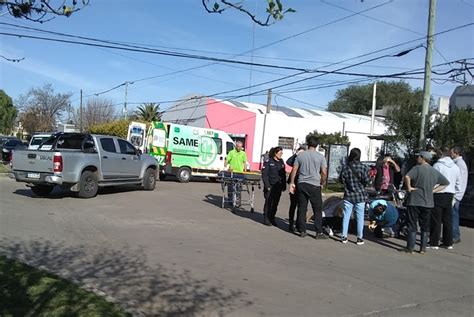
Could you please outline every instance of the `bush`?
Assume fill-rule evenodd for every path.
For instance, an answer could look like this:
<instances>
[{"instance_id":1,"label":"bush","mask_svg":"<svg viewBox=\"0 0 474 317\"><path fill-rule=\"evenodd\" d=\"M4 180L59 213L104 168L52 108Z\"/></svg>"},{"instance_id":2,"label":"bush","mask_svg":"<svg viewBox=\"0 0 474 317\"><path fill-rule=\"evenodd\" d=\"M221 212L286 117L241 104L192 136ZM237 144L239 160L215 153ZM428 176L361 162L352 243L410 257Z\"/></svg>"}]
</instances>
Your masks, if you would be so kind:
<instances>
[{"instance_id":1,"label":"bush","mask_svg":"<svg viewBox=\"0 0 474 317\"><path fill-rule=\"evenodd\" d=\"M97 125L90 127L89 132L93 134L98 134L115 136L126 139L127 138L128 128L130 121L131 120L127 120L123 119L106 123Z\"/></svg>"}]
</instances>

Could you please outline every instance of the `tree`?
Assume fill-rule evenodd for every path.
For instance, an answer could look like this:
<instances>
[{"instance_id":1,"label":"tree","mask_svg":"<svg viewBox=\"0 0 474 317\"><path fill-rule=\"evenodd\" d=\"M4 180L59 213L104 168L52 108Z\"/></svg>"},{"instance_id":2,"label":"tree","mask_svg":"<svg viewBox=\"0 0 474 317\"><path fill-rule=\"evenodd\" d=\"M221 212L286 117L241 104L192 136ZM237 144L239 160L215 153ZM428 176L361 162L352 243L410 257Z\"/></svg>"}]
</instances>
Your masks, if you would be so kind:
<instances>
[{"instance_id":1,"label":"tree","mask_svg":"<svg viewBox=\"0 0 474 317\"><path fill-rule=\"evenodd\" d=\"M53 19L57 16L62 16L69 17L74 13L82 9L89 4L89 0L10 0L0 0L0 7L6 7L10 15L16 18L21 18L36 22L42 23L47 22ZM202 0L202 4L208 13L222 13L229 9L234 9L247 15L257 24L263 26L271 25L277 21L282 20L285 14L295 12L293 8L284 9L283 4L281 0L267 0L266 13L266 18L260 19L253 13L249 9L245 8L242 1L237 2L228 0Z\"/></svg>"},{"instance_id":2,"label":"tree","mask_svg":"<svg viewBox=\"0 0 474 317\"><path fill-rule=\"evenodd\" d=\"M15 119L17 115L17 110L14 106L11 98L2 90L0 90L0 133L6 135L10 134L13 127Z\"/></svg>"},{"instance_id":3,"label":"tree","mask_svg":"<svg viewBox=\"0 0 474 317\"><path fill-rule=\"evenodd\" d=\"M115 120L115 110L114 105L112 100L103 98L94 98L88 100L86 105L83 110L82 118L83 122L83 128L88 131L90 127L98 125L109 122ZM75 121L77 127L80 122L80 110L78 110L76 116Z\"/></svg>"},{"instance_id":4,"label":"tree","mask_svg":"<svg viewBox=\"0 0 474 317\"><path fill-rule=\"evenodd\" d=\"M0 8L6 7L10 15L16 18L21 18L36 22L43 23L51 20L58 16L63 16L68 17L80 10L89 4L89 0L36 0L0 0Z\"/></svg>"},{"instance_id":5,"label":"tree","mask_svg":"<svg viewBox=\"0 0 474 317\"><path fill-rule=\"evenodd\" d=\"M443 146L450 146L448 147L457 146L462 147L466 152L470 152L474 151L474 109L460 109L454 111L448 116L441 117L436 120L433 128L430 134L430 137L434 146L438 147Z\"/></svg>"},{"instance_id":6,"label":"tree","mask_svg":"<svg viewBox=\"0 0 474 317\"><path fill-rule=\"evenodd\" d=\"M316 137L319 141L320 147L321 147L327 151L329 149L329 145L332 144L341 144L350 145L350 142L348 137L343 135L339 132L329 134L325 133L320 133L316 130L312 132L310 132L306 137L306 141L310 137Z\"/></svg>"},{"instance_id":7,"label":"tree","mask_svg":"<svg viewBox=\"0 0 474 317\"><path fill-rule=\"evenodd\" d=\"M419 149L419 140L422 104L421 102L418 103L411 103L401 106L394 107L388 111L385 120L385 124L387 127L389 136L386 139L390 151L395 153L400 151L410 155ZM430 120L426 120L425 131L430 131L432 124Z\"/></svg>"},{"instance_id":8,"label":"tree","mask_svg":"<svg viewBox=\"0 0 474 317\"><path fill-rule=\"evenodd\" d=\"M243 0L238 2L226 0L202 0L202 4L208 13L217 13L221 14L228 9L234 9L243 13L250 17L252 21L261 26L268 26L282 19L286 13L291 13L296 12L293 8L284 9L283 4L281 0L267 0L266 17L262 19L260 19L253 13L248 9L243 6Z\"/></svg>"},{"instance_id":9,"label":"tree","mask_svg":"<svg viewBox=\"0 0 474 317\"><path fill-rule=\"evenodd\" d=\"M346 88L338 90L336 93L336 99L332 101L328 104L328 111L343 112L366 115L369 113L372 107L373 84L366 84L364 85L352 85ZM387 106L405 106L409 104L422 104L423 93L422 90L418 88L414 89L407 83L402 81L395 82L381 81L377 83L377 91L376 95L377 99L377 110Z\"/></svg>"},{"instance_id":10,"label":"tree","mask_svg":"<svg viewBox=\"0 0 474 317\"><path fill-rule=\"evenodd\" d=\"M155 121L159 121L161 119L162 113L161 111L160 113L160 105L155 103L143 103L145 104L140 105L135 112L135 114L138 120L141 120L147 122Z\"/></svg>"},{"instance_id":11,"label":"tree","mask_svg":"<svg viewBox=\"0 0 474 317\"><path fill-rule=\"evenodd\" d=\"M20 119L26 132L30 134L39 131L53 131L57 121L65 109L69 106L70 102L71 93L55 93L52 84L47 84L40 88L31 88L26 94L19 97L18 103L22 112Z\"/></svg>"}]
</instances>

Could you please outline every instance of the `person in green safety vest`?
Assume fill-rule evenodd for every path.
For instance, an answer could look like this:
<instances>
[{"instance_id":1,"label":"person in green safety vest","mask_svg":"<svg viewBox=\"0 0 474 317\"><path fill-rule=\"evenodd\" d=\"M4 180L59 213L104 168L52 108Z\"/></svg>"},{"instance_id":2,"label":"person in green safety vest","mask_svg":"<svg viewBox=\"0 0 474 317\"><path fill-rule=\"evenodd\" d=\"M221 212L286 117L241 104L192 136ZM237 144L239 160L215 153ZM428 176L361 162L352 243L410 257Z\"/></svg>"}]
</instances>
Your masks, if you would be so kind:
<instances>
[{"instance_id":1,"label":"person in green safety vest","mask_svg":"<svg viewBox=\"0 0 474 317\"><path fill-rule=\"evenodd\" d=\"M246 171L247 160L247 156L243 148L243 143L237 140L235 149L231 150L228 154L226 159L225 164L229 171L236 172L242 172ZM237 207L240 207L241 203L241 191L242 189L240 184L235 184L236 200L235 202ZM229 201L233 199L234 188L230 187L228 189L228 195Z\"/></svg>"},{"instance_id":2,"label":"person in green safety vest","mask_svg":"<svg viewBox=\"0 0 474 317\"><path fill-rule=\"evenodd\" d=\"M236 143L236 147L228 153L226 160L226 165L230 171L237 172L243 172L246 170L247 156L244 150L243 149L243 143L239 141L237 142Z\"/></svg>"}]
</instances>

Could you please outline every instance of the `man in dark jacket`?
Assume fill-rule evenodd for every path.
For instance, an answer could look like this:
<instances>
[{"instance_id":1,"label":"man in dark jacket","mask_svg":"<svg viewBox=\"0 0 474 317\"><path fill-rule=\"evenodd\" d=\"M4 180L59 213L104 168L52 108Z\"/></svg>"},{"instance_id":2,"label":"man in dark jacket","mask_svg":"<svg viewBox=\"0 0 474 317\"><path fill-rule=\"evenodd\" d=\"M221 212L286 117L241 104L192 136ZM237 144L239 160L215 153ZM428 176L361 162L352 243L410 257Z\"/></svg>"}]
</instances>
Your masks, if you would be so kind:
<instances>
[{"instance_id":1,"label":"man in dark jacket","mask_svg":"<svg viewBox=\"0 0 474 317\"><path fill-rule=\"evenodd\" d=\"M266 161L264 163L262 170L262 178L264 185L264 195L265 199L264 212L264 218L263 223L270 226L272 225L276 226L275 217L282 191L286 191L286 177L285 164L282 159L283 149L280 147L276 147L271 149L269 154L270 158Z\"/></svg>"}]
</instances>

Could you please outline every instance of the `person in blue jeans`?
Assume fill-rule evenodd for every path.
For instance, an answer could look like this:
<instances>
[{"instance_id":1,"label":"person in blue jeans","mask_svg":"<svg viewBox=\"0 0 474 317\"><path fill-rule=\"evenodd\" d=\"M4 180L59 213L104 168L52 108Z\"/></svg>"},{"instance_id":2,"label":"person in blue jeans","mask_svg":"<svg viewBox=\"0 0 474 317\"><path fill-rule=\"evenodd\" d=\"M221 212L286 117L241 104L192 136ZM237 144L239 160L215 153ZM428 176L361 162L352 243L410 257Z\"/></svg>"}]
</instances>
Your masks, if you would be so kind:
<instances>
[{"instance_id":1,"label":"person in blue jeans","mask_svg":"<svg viewBox=\"0 0 474 317\"><path fill-rule=\"evenodd\" d=\"M376 199L370 203L369 208L369 216L370 222L368 228L374 231L374 233L377 238L392 237L394 236L397 229L397 223L399 216L398 210L395 206L383 199Z\"/></svg>"},{"instance_id":2,"label":"person in blue jeans","mask_svg":"<svg viewBox=\"0 0 474 317\"><path fill-rule=\"evenodd\" d=\"M465 193L467 187L468 179L468 169L466 164L462 156L462 152L461 148L457 147L453 147L451 150L451 157L456 165L458 166L461 172L461 186L456 192L454 196L454 204L452 209L453 239L453 243L460 243L461 241L459 225L459 209L460 203Z\"/></svg>"},{"instance_id":3,"label":"person in blue jeans","mask_svg":"<svg viewBox=\"0 0 474 317\"><path fill-rule=\"evenodd\" d=\"M344 206L343 225L341 237L341 242L346 244L348 240L347 238L349 223L352 212L355 210L357 226L357 240L355 244L360 245L364 244L363 235L365 202L367 198L367 194L365 187L370 183L369 172L369 168L360 162L361 152L359 148L353 148L350 153L347 159L347 162L343 167L340 174L340 182L344 184L345 188L344 193Z\"/></svg>"}]
</instances>

